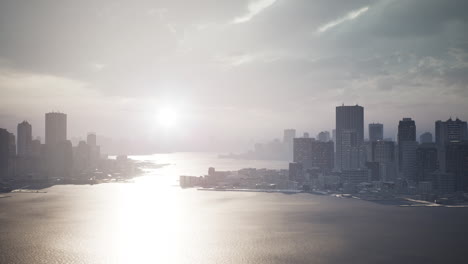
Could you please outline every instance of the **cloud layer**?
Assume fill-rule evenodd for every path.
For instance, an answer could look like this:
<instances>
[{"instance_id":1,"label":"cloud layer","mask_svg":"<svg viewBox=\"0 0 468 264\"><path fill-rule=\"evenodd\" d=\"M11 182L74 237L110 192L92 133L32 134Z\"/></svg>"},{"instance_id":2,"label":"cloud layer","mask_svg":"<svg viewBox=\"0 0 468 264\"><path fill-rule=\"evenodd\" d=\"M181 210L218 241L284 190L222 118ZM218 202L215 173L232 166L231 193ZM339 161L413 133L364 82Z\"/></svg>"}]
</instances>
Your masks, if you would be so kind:
<instances>
[{"instance_id":1,"label":"cloud layer","mask_svg":"<svg viewBox=\"0 0 468 264\"><path fill-rule=\"evenodd\" d=\"M23 119L31 119L38 135L42 135L43 111L60 110L69 113L71 134L83 135L87 129L111 136L161 139L166 133L153 125L152 116L160 106L172 105L182 110L184 123L173 134L175 149L197 149L212 145L228 148L246 145L280 135L282 128L295 127L300 131L317 132L334 127L334 109L335 105L358 103L365 106L366 122L384 122L386 136L394 138L398 120L409 115L417 121L418 133L433 130L434 120L457 116L468 120L468 36L465 31L468 25L468 2L461 0L379 0L328 1L324 0L275 0L239 1L202 0L198 1L167 0L153 1L51 1L41 0L26 4L16 1L1 1L0 7L0 126L12 129Z\"/></svg>"}]
</instances>

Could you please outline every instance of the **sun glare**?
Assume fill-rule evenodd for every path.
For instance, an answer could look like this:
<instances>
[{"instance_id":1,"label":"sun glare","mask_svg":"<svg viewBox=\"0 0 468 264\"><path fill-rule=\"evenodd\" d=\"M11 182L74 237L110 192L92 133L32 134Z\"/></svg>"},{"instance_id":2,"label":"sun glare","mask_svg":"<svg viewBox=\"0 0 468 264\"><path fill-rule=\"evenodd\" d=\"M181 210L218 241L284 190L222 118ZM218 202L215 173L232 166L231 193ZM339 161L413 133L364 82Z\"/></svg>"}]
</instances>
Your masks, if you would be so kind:
<instances>
[{"instance_id":1,"label":"sun glare","mask_svg":"<svg viewBox=\"0 0 468 264\"><path fill-rule=\"evenodd\" d=\"M177 123L179 118L178 112L175 109L167 107L160 109L158 113L158 121L161 126L168 128L173 127L178 124Z\"/></svg>"}]
</instances>

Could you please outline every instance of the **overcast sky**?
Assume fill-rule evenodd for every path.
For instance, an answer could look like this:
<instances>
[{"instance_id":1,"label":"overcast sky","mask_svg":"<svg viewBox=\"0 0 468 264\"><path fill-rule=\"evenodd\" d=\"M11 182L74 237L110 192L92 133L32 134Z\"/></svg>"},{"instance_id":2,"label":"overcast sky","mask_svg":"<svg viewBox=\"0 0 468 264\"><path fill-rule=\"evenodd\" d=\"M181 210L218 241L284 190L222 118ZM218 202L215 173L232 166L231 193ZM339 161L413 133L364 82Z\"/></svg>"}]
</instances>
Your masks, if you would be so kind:
<instances>
[{"instance_id":1,"label":"overcast sky","mask_svg":"<svg viewBox=\"0 0 468 264\"><path fill-rule=\"evenodd\" d=\"M326 0L226 0L94 1L37 1L0 0L0 126L16 132L16 124L25 119L32 123L34 135L43 136L45 112L53 110L67 112L69 136L84 136L90 131L116 138L134 138L140 141L163 141L178 150L211 148L230 149L281 136L283 128L295 128L301 133L307 131L314 135L321 130L331 130L334 126L336 105L357 103L365 107L365 122L384 122L386 137L395 137L398 120L405 116L415 118L418 132L433 131L435 120L458 116L468 120L468 1L462 0L345 0L336 1ZM178 113L178 122L167 127L157 119L162 108Z\"/></svg>"}]
</instances>

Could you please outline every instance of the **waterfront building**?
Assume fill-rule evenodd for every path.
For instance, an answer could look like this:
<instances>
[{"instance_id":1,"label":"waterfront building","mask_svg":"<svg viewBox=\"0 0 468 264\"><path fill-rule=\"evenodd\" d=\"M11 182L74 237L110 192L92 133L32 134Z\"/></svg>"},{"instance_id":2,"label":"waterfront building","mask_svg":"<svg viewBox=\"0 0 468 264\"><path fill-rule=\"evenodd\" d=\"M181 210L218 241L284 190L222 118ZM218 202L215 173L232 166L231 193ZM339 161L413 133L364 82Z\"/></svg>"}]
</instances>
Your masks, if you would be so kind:
<instances>
[{"instance_id":1,"label":"waterfront building","mask_svg":"<svg viewBox=\"0 0 468 264\"><path fill-rule=\"evenodd\" d=\"M311 138L294 138L293 142L293 162L302 164L304 170L309 169L313 167L312 162L312 142L315 140Z\"/></svg>"},{"instance_id":2,"label":"waterfront building","mask_svg":"<svg viewBox=\"0 0 468 264\"><path fill-rule=\"evenodd\" d=\"M454 142L459 142L468 140L467 129L467 122L459 120L460 119L452 120L451 118L446 121L439 121L441 120L435 122L435 142L437 146L438 152L438 157L439 167L442 172L446 171L446 157L445 159L446 152L446 148L447 144Z\"/></svg>"},{"instance_id":3,"label":"waterfront building","mask_svg":"<svg viewBox=\"0 0 468 264\"><path fill-rule=\"evenodd\" d=\"M18 124L17 127L17 153L19 157L26 157L31 156L32 148L32 127L28 122L24 121L23 122Z\"/></svg>"},{"instance_id":4,"label":"waterfront building","mask_svg":"<svg viewBox=\"0 0 468 264\"><path fill-rule=\"evenodd\" d=\"M364 162L360 162L361 147L364 140L364 108L358 105L352 106L343 106L336 106L336 167L338 170L359 168Z\"/></svg>"}]
</instances>

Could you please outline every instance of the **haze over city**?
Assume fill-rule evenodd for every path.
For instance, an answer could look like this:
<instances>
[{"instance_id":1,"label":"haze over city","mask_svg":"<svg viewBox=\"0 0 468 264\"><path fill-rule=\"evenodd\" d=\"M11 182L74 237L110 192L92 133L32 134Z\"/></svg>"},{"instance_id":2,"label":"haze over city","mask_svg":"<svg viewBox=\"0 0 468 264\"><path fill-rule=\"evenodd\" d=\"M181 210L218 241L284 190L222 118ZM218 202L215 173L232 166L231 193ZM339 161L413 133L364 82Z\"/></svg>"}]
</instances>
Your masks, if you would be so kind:
<instances>
[{"instance_id":1,"label":"haze over city","mask_svg":"<svg viewBox=\"0 0 468 264\"><path fill-rule=\"evenodd\" d=\"M468 120L467 87L468 65L467 2L454 0L374 1L297 1L275 0L240 1L172 1L36 1L30 2L0 1L0 124L12 132L21 120L28 120L33 126L33 135L44 137L44 113L52 111L66 112L69 117L69 137L81 137L90 131L117 140L124 139L133 140L142 152L157 151L211 150L238 151L251 147L253 143L280 137L284 128L295 127L299 133L309 132L313 135L334 128L334 107L343 104L351 105L358 104L366 107L365 123L380 122L385 125L385 137L396 138L398 119L411 116L416 122L418 135L427 131L434 133L434 121L457 117Z\"/></svg>"}]
</instances>

